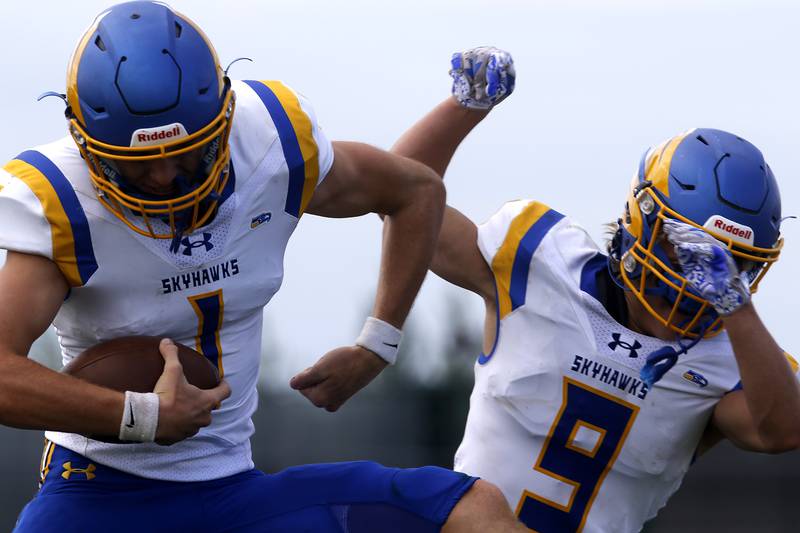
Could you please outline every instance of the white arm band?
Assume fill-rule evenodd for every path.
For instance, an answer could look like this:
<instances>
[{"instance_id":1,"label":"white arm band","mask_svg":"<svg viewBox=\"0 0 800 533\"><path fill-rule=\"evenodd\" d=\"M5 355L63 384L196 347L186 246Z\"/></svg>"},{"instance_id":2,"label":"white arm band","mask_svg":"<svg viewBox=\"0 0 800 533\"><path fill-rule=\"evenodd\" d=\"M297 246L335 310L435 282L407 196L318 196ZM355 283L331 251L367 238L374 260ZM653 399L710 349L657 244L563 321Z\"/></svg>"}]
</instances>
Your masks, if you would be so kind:
<instances>
[{"instance_id":1,"label":"white arm band","mask_svg":"<svg viewBox=\"0 0 800 533\"><path fill-rule=\"evenodd\" d=\"M119 440L131 442L154 442L158 423L159 405L159 396L155 393L141 393L126 391L125 396L124 409L120 425Z\"/></svg>"},{"instance_id":2,"label":"white arm band","mask_svg":"<svg viewBox=\"0 0 800 533\"><path fill-rule=\"evenodd\" d=\"M398 350L402 337L402 331L387 323L374 317L368 317L360 334L356 340L355 344L373 352L386 361L390 365L396 362Z\"/></svg>"}]
</instances>

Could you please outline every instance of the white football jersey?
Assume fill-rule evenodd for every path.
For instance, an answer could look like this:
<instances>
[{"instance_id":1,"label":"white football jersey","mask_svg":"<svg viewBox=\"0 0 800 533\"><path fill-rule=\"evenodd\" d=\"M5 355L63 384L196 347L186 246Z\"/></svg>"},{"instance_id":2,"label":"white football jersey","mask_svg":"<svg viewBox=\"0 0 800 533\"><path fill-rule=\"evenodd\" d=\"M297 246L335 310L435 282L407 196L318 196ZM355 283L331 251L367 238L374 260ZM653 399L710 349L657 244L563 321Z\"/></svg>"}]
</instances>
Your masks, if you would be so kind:
<instances>
[{"instance_id":1,"label":"white football jersey","mask_svg":"<svg viewBox=\"0 0 800 533\"><path fill-rule=\"evenodd\" d=\"M256 408L262 326L262 309L281 286L286 245L313 193L332 165L333 147L319 127L309 103L279 82L233 82L237 103L230 137L231 157L230 176L213 222L182 238L178 252L170 251L170 239L158 240L135 233L100 204L90 181L87 168L70 137L20 154L0 172L0 248L45 256L56 263L71 286L70 293L54 320L65 363L93 344L127 335L166 336L196 349L212 361L231 386L232 394L213 415L212 424L193 437L166 448L155 444L111 445L74 434L46 432L49 439L96 462L148 478L182 481L216 479L252 468L249 438L254 431L250 417Z\"/></svg>"},{"instance_id":2,"label":"white football jersey","mask_svg":"<svg viewBox=\"0 0 800 533\"><path fill-rule=\"evenodd\" d=\"M455 470L484 478L498 485L525 525L540 533L639 531L678 488L692 461L696 449L716 403L739 383L738 367L725 332L697 344L650 390L638 376L648 354L670 343L629 330L613 319L600 300L606 259L585 231L571 220L537 201L510 202L478 229L478 247L495 275L498 295L498 333L492 353L480 357L475 367L475 381L464 438L455 457Z\"/></svg>"}]
</instances>

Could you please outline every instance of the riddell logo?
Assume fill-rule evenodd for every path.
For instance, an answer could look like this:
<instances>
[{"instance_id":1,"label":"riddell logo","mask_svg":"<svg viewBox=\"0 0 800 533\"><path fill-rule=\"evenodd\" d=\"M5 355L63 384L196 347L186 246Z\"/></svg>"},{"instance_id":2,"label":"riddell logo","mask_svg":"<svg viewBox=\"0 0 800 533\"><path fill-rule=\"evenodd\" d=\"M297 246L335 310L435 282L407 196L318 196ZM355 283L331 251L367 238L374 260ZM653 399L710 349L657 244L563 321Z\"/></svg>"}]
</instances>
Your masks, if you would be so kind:
<instances>
[{"instance_id":1,"label":"riddell logo","mask_svg":"<svg viewBox=\"0 0 800 533\"><path fill-rule=\"evenodd\" d=\"M716 220L714 223L714 228L722 231L728 233L747 239L752 236L752 231L738 228L731 224L726 224L721 220Z\"/></svg>"},{"instance_id":2,"label":"riddell logo","mask_svg":"<svg viewBox=\"0 0 800 533\"><path fill-rule=\"evenodd\" d=\"M145 128L137 130L133 133L131 141L131 147L150 146L164 144L188 136L186 130L182 124L177 123L167 125L153 128Z\"/></svg>"},{"instance_id":3,"label":"riddell logo","mask_svg":"<svg viewBox=\"0 0 800 533\"><path fill-rule=\"evenodd\" d=\"M703 225L707 229L722 236L726 236L737 242L745 244L753 245L754 240L752 228L734 222L719 215L714 215Z\"/></svg>"}]
</instances>

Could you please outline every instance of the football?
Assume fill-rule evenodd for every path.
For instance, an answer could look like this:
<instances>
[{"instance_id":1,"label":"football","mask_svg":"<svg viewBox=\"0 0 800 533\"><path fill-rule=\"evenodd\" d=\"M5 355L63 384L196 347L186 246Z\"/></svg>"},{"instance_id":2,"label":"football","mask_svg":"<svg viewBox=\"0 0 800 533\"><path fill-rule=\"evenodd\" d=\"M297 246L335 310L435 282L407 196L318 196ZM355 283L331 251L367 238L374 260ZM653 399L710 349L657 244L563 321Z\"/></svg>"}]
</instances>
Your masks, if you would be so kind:
<instances>
[{"instance_id":1,"label":"football","mask_svg":"<svg viewBox=\"0 0 800 533\"><path fill-rule=\"evenodd\" d=\"M161 337L151 336L129 336L114 339L94 345L77 356L63 368L63 372L92 383L120 391L152 392L164 368L164 359L158 349ZM178 355L186 378L189 383L202 389L210 389L219 384L219 376L216 368L205 356L186 346L176 343L178 347Z\"/></svg>"}]
</instances>

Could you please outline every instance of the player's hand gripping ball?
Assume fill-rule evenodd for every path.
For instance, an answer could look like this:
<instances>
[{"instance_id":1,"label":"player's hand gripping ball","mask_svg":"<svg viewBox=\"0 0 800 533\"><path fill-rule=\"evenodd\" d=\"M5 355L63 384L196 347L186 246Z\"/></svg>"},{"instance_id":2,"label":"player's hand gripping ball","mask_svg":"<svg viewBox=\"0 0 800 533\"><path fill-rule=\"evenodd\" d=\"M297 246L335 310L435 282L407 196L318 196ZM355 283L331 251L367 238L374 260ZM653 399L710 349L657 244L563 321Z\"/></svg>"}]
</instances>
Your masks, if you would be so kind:
<instances>
[{"instance_id":1,"label":"player's hand gripping ball","mask_svg":"<svg viewBox=\"0 0 800 533\"><path fill-rule=\"evenodd\" d=\"M684 276L695 291L712 304L717 313L723 316L729 315L750 301L750 292L748 283L739 271L731 253L716 239L705 231L673 219L664 219L664 230L669 241L673 245Z\"/></svg>"},{"instance_id":2,"label":"player's hand gripping ball","mask_svg":"<svg viewBox=\"0 0 800 533\"><path fill-rule=\"evenodd\" d=\"M513 92L515 84L515 70L512 56L508 52L492 47L478 47L462 52L454 53L451 59L451 66L450 75L453 79L452 93L455 99L463 106L471 109L486 110L490 109L502 101Z\"/></svg>"},{"instance_id":3,"label":"player's hand gripping ball","mask_svg":"<svg viewBox=\"0 0 800 533\"><path fill-rule=\"evenodd\" d=\"M63 372L91 383L122 392L128 391L144 393L153 391L164 370L164 358L159 350L160 337L148 336L128 336L100 343L89 348L74 358L63 368ZM186 346L176 343L178 350L178 357L188 383L202 389L211 389L221 383L217 369L205 356ZM94 439L118 443L118 439L93 436L89 436Z\"/></svg>"}]
</instances>

